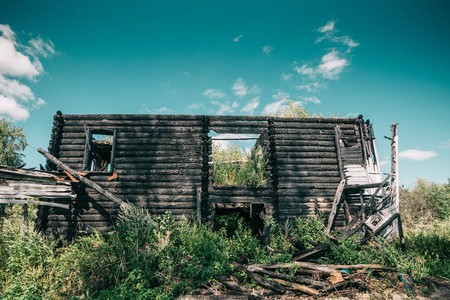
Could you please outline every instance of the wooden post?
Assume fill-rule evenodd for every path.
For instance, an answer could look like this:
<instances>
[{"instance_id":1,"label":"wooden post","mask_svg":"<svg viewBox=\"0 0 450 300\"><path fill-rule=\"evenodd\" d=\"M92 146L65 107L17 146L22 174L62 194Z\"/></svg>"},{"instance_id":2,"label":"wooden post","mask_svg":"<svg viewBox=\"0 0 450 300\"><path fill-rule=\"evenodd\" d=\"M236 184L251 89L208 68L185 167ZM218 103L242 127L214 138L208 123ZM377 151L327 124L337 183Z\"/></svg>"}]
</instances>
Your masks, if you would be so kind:
<instances>
[{"instance_id":1,"label":"wooden post","mask_svg":"<svg viewBox=\"0 0 450 300\"><path fill-rule=\"evenodd\" d=\"M391 182L392 192L394 193L393 198L395 205L396 211L399 212L399 192L398 169L398 124L391 124L391 175L392 173Z\"/></svg>"},{"instance_id":2,"label":"wooden post","mask_svg":"<svg viewBox=\"0 0 450 300\"><path fill-rule=\"evenodd\" d=\"M396 213L399 215L399 219L392 223L394 229L398 235L401 245L403 251L406 252L405 240L403 234L402 224L400 216L399 199L399 181L398 158L398 123L394 124L391 124L391 175L392 173L391 182L391 194L392 192L391 198L393 202Z\"/></svg>"},{"instance_id":3,"label":"wooden post","mask_svg":"<svg viewBox=\"0 0 450 300\"><path fill-rule=\"evenodd\" d=\"M202 206L202 189L201 187L197 187L197 218L198 224L201 224L202 218L202 212L201 214Z\"/></svg>"},{"instance_id":4,"label":"wooden post","mask_svg":"<svg viewBox=\"0 0 450 300\"><path fill-rule=\"evenodd\" d=\"M109 192L105 190L97 184L81 175L79 173L72 169L68 166L41 148L40 149L39 147L38 152L44 156L58 167L66 171L73 176L88 186L94 189L101 194L110 200L120 205L124 203L124 201L118 198Z\"/></svg>"},{"instance_id":5,"label":"wooden post","mask_svg":"<svg viewBox=\"0 0 450 300\"><path fill-rule=\"evenodd\" d=\"M28 208L27 204L22 204L22 219L23 225L28 225Z\"/></svg>"}]
</instances>

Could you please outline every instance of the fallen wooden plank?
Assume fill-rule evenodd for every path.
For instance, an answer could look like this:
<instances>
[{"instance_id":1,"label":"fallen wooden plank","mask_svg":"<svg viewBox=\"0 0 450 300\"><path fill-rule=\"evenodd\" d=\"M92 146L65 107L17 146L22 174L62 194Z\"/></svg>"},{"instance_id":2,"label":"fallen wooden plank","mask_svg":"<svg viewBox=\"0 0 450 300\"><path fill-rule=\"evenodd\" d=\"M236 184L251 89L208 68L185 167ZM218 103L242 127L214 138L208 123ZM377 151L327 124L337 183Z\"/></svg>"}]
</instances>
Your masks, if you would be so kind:
<instances>
[{"instance_id":1,"label":"fallen wooden plank","mask_svg":"<svg viewBox=\"0 0 450 300\"><path fill-rule=\"evenodd\" d=\"M308 278L296 276L291 276L283 273L279 273L271 271L266 270L263 268L254 266L248 266L247 269L250 272L257 273L262 275L266 275L272 278L276 278L292 282L303 284L308 284L317 287L324 288L329 286L329 284L328 283L312 279L313 278Z\"/></svg>"},{"instance_id":2,"label":"fallen wooden plank","mask_svg":"<svg viewBox=\"0 0 450 300\"><path fill-rule=\"evenodd\" d=\"M276 277L273 281L286 287L288 290L299 291L309 295L315 296L319 296L320 294L321 293L312 288L293 282L289 282L281 279L276 279Z\"/></svg>"},{"instance_id":3,"label":"fallen wooden plank","mask_svg":"<svg viewBox=\"0 0 450 300\"><path fill-rule=\"evenodd\" d=\"M336 270L319 264L304 262L295 261L291 263L283 263L271 265L259 264L250 265L254 267L259 267L265 269L287 269L297 267L321 272L325 275L332 275L330 274Z\"/></svg>"},{"instance_id":4,"label":"fallen wooden plank","mask_svg":"<svg viewBox=\"0 0 450 300\"><path fill-rule=\"evenodd\" d=\"M244 287L233 281L230 277L220 274L218 274L217 278L219 282L220 282L226 286L227 288L243 293L248 293L249 291Z\"/></svg>"},{"instance_id":5,"label":"fallen wooden plank","mask_svg":"<svg viewBox=\"0 0 450 300\"><path fill-rule=\"evenodd\" d=\"M346 265L337 265L326 264L322 265L324 266L331 269L347 269L351 270L368 269L384 271L397 271L397 269L395 268L389 267L385 267L378 264L366 264Z\"/></svg>"},{"instance_id":6,"label":"fallen wooden plank","mask_svg":"<svg viewBox=\"0 0 450 300\"><path fill-rule=\"evenodd\" d=\"M322 244L324 245L319 245L310 249L307 249L300 252L302 253L296 253L296 255L293 259L294 261L298 261L307 260L321 255L329 251L330 251L330 245L326 244Z\"/></svg>"},{"instance_id":7,"label":"fallen wooden plank","mask_svg":"<svg viewBox=\"0 0 450 300\"><path fill-rule=\"evenodd\" d=\"M342 179L336 191L335 198L334 196L333 206L329 216L328 222L326 230L326 235L329 235L334 226L335 219L340 208L341 202L343 198L343 192L346 181L345 179Z\"/></svg>"}]
</instances>

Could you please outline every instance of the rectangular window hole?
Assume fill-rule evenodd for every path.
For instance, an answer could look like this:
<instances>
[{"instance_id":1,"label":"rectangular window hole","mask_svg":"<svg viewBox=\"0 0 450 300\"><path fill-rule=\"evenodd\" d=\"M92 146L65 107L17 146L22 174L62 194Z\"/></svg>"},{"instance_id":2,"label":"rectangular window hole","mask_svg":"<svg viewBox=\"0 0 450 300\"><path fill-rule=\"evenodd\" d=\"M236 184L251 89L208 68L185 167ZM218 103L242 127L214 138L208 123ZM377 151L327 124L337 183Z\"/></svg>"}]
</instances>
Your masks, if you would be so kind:
<instances>
[{"instance_id":1,"label":"rectangular window hole","mask_svg":"<svg viewBox=\"0 0 450 300\"><path fill-rule=\"evenodd\" d=\"M86 152L85 165L84 169L88 171L99 172L113 172L114 166L113 167L114 154L114 150L115 132L105 132L89 131L89 139L86 145Z\"/></svg>"},{"instance_id":2,"label":"rectangular window hole","mask_svg":"<svg viewBox=\"0 0 450 300\"><path fill-rule=\"evenodd\" d=\"M266 167L269 160L269 153L267 149L267 142L264 136L257 134L219 134L211 130L209 134L212 141L211 169L212 171L213 185L218 186L241 185L255 187L263 187L267 185L267 178Z\"/></svg>"}]
</instances>

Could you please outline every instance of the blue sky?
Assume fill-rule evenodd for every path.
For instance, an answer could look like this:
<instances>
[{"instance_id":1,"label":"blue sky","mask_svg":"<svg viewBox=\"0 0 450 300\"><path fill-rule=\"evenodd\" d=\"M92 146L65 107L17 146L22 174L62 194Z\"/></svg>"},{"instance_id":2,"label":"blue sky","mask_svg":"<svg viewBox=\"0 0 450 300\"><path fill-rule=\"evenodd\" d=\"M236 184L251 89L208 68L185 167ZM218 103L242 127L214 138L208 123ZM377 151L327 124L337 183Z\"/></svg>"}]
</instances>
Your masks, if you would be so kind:
<instances>
[{"instance_id":1,"label":"blue sky","mask_svg":"<svg viewBox=\"0 0 450 300\"><path fill-rule=\"evenodd\" d=\"M52 116L58 109L65 113L145 113L262 115L283 107L286 98L299 102L308 112L349 116L362 114L374 124L380 159L387 162L390 154L389 142L382 137L390 134L390 123L399 123L400 163L400 183L409 186L419 177L444 184L449 176L450 162L450 55L450 1L324 1L229 1L218 3L214 1L41 1L1 0L0 9L0 115L25 128L30 146L25 152L27 166L32 167L43 161L34 148L47 147L52 124ZM390 167L386 163L382 170L387 173Z\"/></svg>"}]
</instances>

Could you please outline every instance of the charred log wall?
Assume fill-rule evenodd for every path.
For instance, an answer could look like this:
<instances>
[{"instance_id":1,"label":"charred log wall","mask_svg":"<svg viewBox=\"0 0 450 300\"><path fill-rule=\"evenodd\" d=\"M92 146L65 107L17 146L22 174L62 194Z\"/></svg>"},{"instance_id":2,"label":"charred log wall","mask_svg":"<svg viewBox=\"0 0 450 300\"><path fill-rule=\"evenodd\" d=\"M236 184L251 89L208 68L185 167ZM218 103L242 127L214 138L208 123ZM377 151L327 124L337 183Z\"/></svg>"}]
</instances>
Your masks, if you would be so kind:
<instances>
[{"instance_id":1,"label":"charred log wall","mask_svg":"<svg viewBox=\"0 0 450 300\"><path fill-rule=\"evenodd\" d=\"M85 176L122 199L146 208L153 214L162 214L169 210L174 218L197 213L197 189L201 187L202 215L204 220L210 219L212 204L217 203L252 203L265 204L268 211L281 220L306 216L322 210L326 216L332 206L334 195L340 179L335 141L335 126L339 125L346 138L353 143L361 142L356 118L320 118L288 119L267 117L233 116L153 115L62 115L64 123L59 141L59 159L75 170L83 171L88 130L95 131L116 130L114 170L118 175L116 179L110 181L111 173L91 172ZM260 134L266 138L270 159L267 169L268 187L257 189L242 186L217 188L212 185L207 165L211 149L211 140L206 134L209 130L224 133ZM53 207L48 213L47 233L57 232L62 236L68 237L88 231L90 227L103 230L112 225L119 212L117 205L90 189L80 185L71 213ZM358 151L351 154L357 159Z\"/></svg>"}]
</instances>

